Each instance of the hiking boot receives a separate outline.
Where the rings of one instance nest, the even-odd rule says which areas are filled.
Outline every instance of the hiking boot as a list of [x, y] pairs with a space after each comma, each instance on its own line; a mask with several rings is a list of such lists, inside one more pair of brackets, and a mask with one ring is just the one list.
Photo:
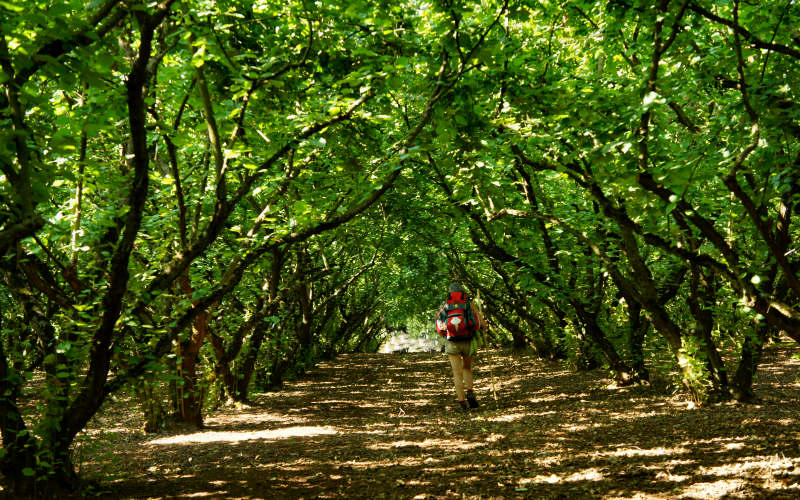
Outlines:
[[458, 404], [456, 408], [456, 412], [459, 413], [464, 413], [468, 412], [468, 405], [466, 401], [462, 400], [457, 400]]
[[479, 404], [475, 396], [474, 391], [470, 390], [466, 392], [466, 396], [467, 400], [470, 408], [478, 408]]

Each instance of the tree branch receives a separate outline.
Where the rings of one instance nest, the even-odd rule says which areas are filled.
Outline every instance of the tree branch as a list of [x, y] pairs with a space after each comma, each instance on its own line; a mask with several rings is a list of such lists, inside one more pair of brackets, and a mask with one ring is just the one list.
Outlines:
[[120, 0], [109, 0], [99, 8], [97, 12], [87, 19], [87, 24], [92, 28], [76, 32], [65, 38], [47, 41], [34, 55], [30, 56], [31, 64], [18, 72], [14, 77], [14, 82], [20, 86], [25, 82], [51, 58], [57, 58], [81, 46], [87, 46], [101, 39], [127, 15], [127, 11], [121, 8], [114, 11], [115, 7], [120, 4]]
[[755, 36], [737, 22], [723, 18], [700, 6], [694, 1], [689, 4], [689, 9], [705, 18], [732, 29], [757, 48], [764, 49], [788, 55], [800, 60], [800, 50], [795, 49], [784, 45], [765, 42]]

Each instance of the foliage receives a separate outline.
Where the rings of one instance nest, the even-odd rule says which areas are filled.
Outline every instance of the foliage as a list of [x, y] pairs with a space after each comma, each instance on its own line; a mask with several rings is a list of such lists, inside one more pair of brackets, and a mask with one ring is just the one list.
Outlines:
[[0, 471], [16, 494], [55, 494], [78, 483], [69, 451], [76, 437], [111, 394], [157, 381], [155, 396], [186, 422], [202, 426], [203, 406], [225, 399], [247, 401], [249, 388], [276, 389], [290, 376], [345, 351], [375, 351], [387, 329], [405, 325], [425, 330], [448, 281], [459, 280], [484, 300], [490, 340], [588, 368], [602, 365], [620, 385], [648, 381], [649, 371], [676, 372], [680, 385], [699, 403], [711, 393], [748, 401], [764, 343], [783, 334], [800, 340], [797, 225], [792, 223], [800, 205], [800, 107], [796, 104], [800, 7], [792, 2], [611, 2], [342, 2], [258, 1], [129, 3], [107, 2], [49, 4], [30, 0], [0, 4], [1, 139], [0, 144], [0, 357], [2, 454]]

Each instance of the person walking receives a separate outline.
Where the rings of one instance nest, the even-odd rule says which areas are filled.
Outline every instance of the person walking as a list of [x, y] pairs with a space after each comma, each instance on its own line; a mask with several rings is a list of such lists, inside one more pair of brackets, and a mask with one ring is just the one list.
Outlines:
[[474, 392], [473, 363], [475, 353], [473, 341], [478, 332], [486, 332], [486, 326], [479, 309], [475, 305], [460, 283], [455, 282], [450, 284], [446, 298], [439, 309], [435, 322], [437, 332], [445, 338], [445, 350], [451, 366], [458, 405], [457, 410], [465, 413], [470, 408], [478, 408], [479, 404]]

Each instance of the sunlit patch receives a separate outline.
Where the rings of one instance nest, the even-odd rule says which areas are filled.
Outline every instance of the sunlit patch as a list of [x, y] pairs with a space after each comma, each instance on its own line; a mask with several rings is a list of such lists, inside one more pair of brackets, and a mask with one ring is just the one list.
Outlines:
[[334, 399], [331, 399], [327, 400], [320, 400], [315, 402], [316, 404], [337, 405], [349, 406], [354, 404], [354, 402], [349, 400]]
[[673, 474], [668, 471], [661, 471], [655, 474], [655, 480], [670, 482], [674, 482], [678, 483], [687, 481], [691, 477], [687, 475], [683, 475]]
[[[432, 484], [430, 481], [412, 480], [409, 480], [405, 481], [398, 481], [399, 484], [405, 486], [428, 486]], [[470, 481], [470, 479], [469, 478], [464, 481]]]
[[90, 436], [107, 436], [111, 434], [127, 434], [131, 432], [131, 429], [128, 427], [106, 427], [101, 429], [90, 429], [82, 431], [83, 434]]
[[214, 492], [201, 492], [182, 494], [180, 498], [218, 498], [222, 495], [229, 493], [226, 491], [216, 491]]
[[724, 444], [724, 449], [729, 450], [733, 450], [742, 449], [746, 447], [745, 443], [739, 442], [732, 442], [734, 443], [729, 443], [725, 445]]
[[538, 475], [534, 477], [530, 478], [524, 478], [519, 481], [519, 484], [523, 486], [530, 484], [555, 484], [561, 482], [562, 478], [556, 474], [553, 474], [545, 476], [543, 475]]
[[294, 417], [290, 418], [285, 415], [257, 412], [247, 412], [245, 413], [239, 412], [234, 414], [226, 414], [221, 418], [211, 417], [207, 418], [206, 423], [210, 426], [223, 423], [227, 426], [239, 424], [255, 425], [265, 423], [281, 423], [290, 421], [293, 423], [298, 423], [298, 418]]
[[382, 409], [384, 410], [393, 406], [387, 402], [371, 403], [361, 402], [358, 406], [362, 409]]
[[478, 443], [459, 440], [430, 439], [419, 442], [400, 440], [389, 443], [374, 444], [367, 447], [374, 450], [383, 450], [395, 448], [411, 447], [428, 448], [436, 448], [450, 450], [466, 450], [484, 446], [484, 443]]
[[524, 418], [529, 415], [526, 413], [512, 413], [510, 414], [500, 415], [491, 417], [486, 420], [496, 422], [512, 422], [520, 420]]
[[565, 430], [572, 432], [579, 431], [583, 431], [588, 430], [594, 426], [588, 425], [570, 425], [566, 427], [565, 426]]
[[610, 456], [619, 457], [655, 456], [676, 455], [689, 453], [689, 450], [682, 448], [672, 448], [659, 447], [655, 448], [646, 449], [634, 448], [617, 448], [617, 450], [609, 454]]
[[556, 416], [560, 415], [559, 412], [553, 411], [543, 411], [541, 412], [529, 413], [528, 416], [533, 417], [539, 418], [543, 417]]
[[[266, 395], [270, 398], [277, 398], [281, 399], [298, 398], [307, 397], [310, 393], [307, 391], [283, 391], [281, 392], [273, 393]], [[297, 384], [309, 387], [313, 386], [311, 384]]]
[[743, 480], [739, 479], [729, 479], [712, 482], [689, 484], [683, 492], [683, 496], [691, 498], [721, 498], [726, 497], [744, 489], [747, 483]]
[[765, 471], [770, 471], [774, 474], [777, 472], [783, 473], [794, 470], [800, 466], [800, 459], [796, 458], [788, 458], [781, 456], [765, 457], [764, 456], [742, 458], [740, 462], [713, 467], [700, 467], [699, 472], [706, 475], [722, 477], [729, 476], [740, 476], [751, 473], [762, 473]]
[[504, 382], [505, 386], [508, 386], [516, 384], [523, 382], [526, 378], [523, 376], [506, 376]]
[[339, 432], [329, 427], [297, 426], [278, 429], [247, 432], [219, 432], [215, 431], [186, 434], [172, 436], [156, 439], [148, 442], [148, 444], [159, 445], [189, 444], [198, 443], [221, 442], [235, 442], [257, 440], [268, 440], [281, 439], [293, 437], [308, 437], [312, 436], [336, 434]]
[[601, 481], [605, 479], [605, 475], [597, 468], [591, 468], [576, 472], [566, 477], [564, 480], [569, 482], [584, 481]]
[[696, 439], [692, 441], [693, 446], [702, 445], [709, 445], [720, 446], [726, 448], [732, 443], [741, 443], [754, 442], [756, 439], [752, 436], [731, 436], [729, 437], [718, 437], [710, 439]]
[[491, 433], [490, 435], [485, 438], [485, 441], [493, 443], [501, 440], [506, 437], [502, 434]]
[[[363, 471], [373, 471], [377, 469], [391, 469], [399, 466], [404, 467], [420, 467], [424, 465], [426, 470], [431, 473], [436, 472], [444, 474], [453, 472], [450, 467], [435, 467], [443, 461], [432, 457], [424, 457], [424, 455], [401, 458], [393, 457], [392, 458], [376, 460], [349, 460], [341, 464], [353, 469]], [[282, 471], [291, 470], [284, 464], [271, 464], [271, 467], [276, 468]], [[313, 464], [309, 461], [304, 461], [302, 467], [304, 470]]]

